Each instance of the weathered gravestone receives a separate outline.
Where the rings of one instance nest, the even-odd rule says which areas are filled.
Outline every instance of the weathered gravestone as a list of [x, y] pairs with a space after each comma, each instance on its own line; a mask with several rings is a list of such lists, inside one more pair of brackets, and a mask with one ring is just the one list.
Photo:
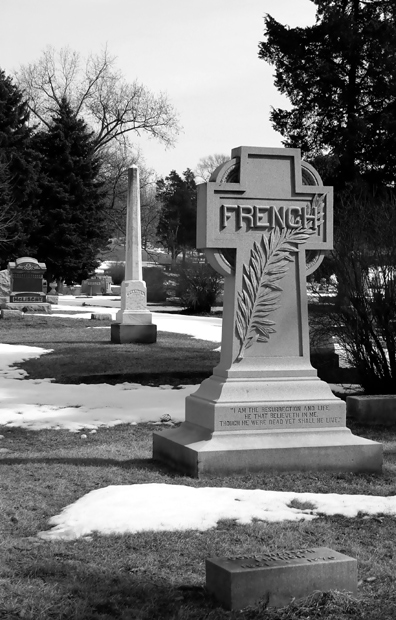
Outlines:
[[116, 321], [111, 324], [111, 342], [120, 344], [129, 343], [151, 343], [156, 342], [157, 334], [157, 326], [152, 323], [152, 314], [147, 307], [147, 295], [146, 284], [142, 278], [141, 238], [140, 199], [139, 172], [137, 166], [131, 166], [128, 170], [128, 192], [126, 238], [125, 273], [125, 279], [121, 287], [121, 308], [116, 317]]
[[0, 271], [0, 308], [4, 308], [6, 303], [10, 302], [10, 292], [11, 288], [10, 279], [10, 275], [8, 269]]
[[310, 165], [301, 162], [299, 150], [240, 147], [232, 151], [232, 160], [220, 166], [213, 174], [209, 182], [198, 187], [197, 247], [205, 249], [208, 260], [225, 278], [223, 325], [220, 363], [194, 394], [186, 398], [185, 422], [177, 429], [154, 434], [154, 457], [194, 476], [209, 474], [267, 470], [380, 471], [382, 466], [382, 445], [353, 435], [345, 425], [345, 403], [333, 395], [329, 386], [318, 378], [310, 363], [306, 282], [306, 276], [320, 264], [323, 252], [332, 247], [332, 188], [323, 186], [319, 175]]
[[81, 293], [91, 296], [104, 295], [111, 295], [111, 288], [112, 280], [111, 276], [97, 275], [82, 281], [81, 289]]
[[33, 311], [51, 312], [50, 304], [47, 302], [46, 295], [43, 291], [43, 275], [46, 270], [46, 265], [37, 261], [34, 257], [22, 257], [8, 264], [8, 268], [10, 275], [11, 286], [10, 295], [10, 302], [6, 304], [6, 308], [19, 310], [26, 309]]
[[256, 603], [260, 599], [267, 600], [270, 607], [282, 607], [290, 603], [293, 598], [302, 599], [317, 591], [339, 590], [357, 594], [357, 560], [328, 548], [320, 548], [269, 552], [248, 557], [220, 558], [211, 558], [206, 560], [206, 588], [226, 609], [239, 609]]

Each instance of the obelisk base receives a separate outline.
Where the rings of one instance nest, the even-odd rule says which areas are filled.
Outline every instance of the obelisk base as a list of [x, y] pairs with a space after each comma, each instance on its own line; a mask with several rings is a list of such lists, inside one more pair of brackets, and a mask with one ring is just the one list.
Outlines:
[[136, 343], [149, 344], [156, 342], [157, 338], [157, 326], [152, 323], [152, 314], [147, 308], [146, 300], [147, 298], [146, 283], [142, 280], [126, 280], [122, 283], [121, 290], [121, 307], [116, 316], [116, 321], [111, 324], [111, 342], [118, 344]]
[[346, 428], [331, 428], [315, 430], [245, 431], [228, 431], [213, 432], [185, 421], [179, 428], [153, 433], [153, 458], [167, 464], [182, 473], [196, 478], [217, 475], [244, 474], [248, 472], [285, 471], [315, 471], [380, 473], [382, 469], [382, 444], [355, 436]]
[[153, 324], [143, 324], [135, 325], [129, 324], [111, 323], [111, 342], [118, 344], [136, 343], [147, 344], [155, 343], [157, 339], [157, 326]]

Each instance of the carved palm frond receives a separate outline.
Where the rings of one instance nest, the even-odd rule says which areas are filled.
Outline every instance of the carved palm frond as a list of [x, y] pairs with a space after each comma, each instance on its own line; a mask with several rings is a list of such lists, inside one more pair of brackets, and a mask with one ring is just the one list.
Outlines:
[[[243, 276], [242, 289], [238, 294], [238, 306], [236, 316], [236, 332], [241, 344], [237, 360], [242, 360], [245, 350], [251, 346], [255, 340], [259, 342], [268, 342], [271, 334], [275, 332], [275, 322], [267, 317], [278, 308], [282, 289], [279, 284], [287, 271], [290, 263], [293, 259], [293, 254], [298, 251], [298, 245], [305, 243], [314, 232], [312, 228], [300, 228], [294, 229], [273, 229], [268, 237], [263, 235], [260, 243], [254, 242], [248, 265], [243, 266]], [[318, 209], [317, 225], [323, 221]]]

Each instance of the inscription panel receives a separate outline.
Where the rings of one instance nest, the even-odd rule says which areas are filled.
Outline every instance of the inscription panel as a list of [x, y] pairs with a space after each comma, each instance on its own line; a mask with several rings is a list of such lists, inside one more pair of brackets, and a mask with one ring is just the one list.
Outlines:
[[206, 559], [206, 587], [227, 609], [240, 609], [248, 605], [253, 605], [260, 599], [266, 599], [269, 607], [284, 607], [293, 599], [303, 598], [316, 591], [345, 590], [357, 595], [357, 560], [326, 547], [302, 550], [267, 552], [259, 555], [215, 558]]
[[323, 402], [317, 403], [272, 403], [267, 405], [250, 403], [221, 407], [218, 411], [215, 430], [239, 431], [244, 430], [281, 430], [293, 428], [314, 428], [335, 427], [345, 425], [345, 414], [341, 402]]
[[224, 559], [230, 568], [251, 569], [266, 567], [273, 567], [281, 565], [306, 563], [319, 562], [319, 561], [326, 562], [337, 560], [335, 551], [325, 548], [318, 548], [314, 549], [306, 549], [278, 552], [280, 551], [269, 552], [262, 554], [256, 554], [252, 556], [235, 556]]
[[130, 287], [126, 292], [126, 307], [129, 309], [142, 310], [146, 309], [146, 293], [144, 290], [136, 288], [132, 289]]

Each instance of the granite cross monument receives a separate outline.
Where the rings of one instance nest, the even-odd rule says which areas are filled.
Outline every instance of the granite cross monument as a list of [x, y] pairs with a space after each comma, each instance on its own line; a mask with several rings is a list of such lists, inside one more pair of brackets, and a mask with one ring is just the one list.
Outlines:
[[232, 159], [215, 170], [208, 183], [198, 186], [197, 247], [205, 250], [208, 261], [225, 279], [221, 358], [211, 377], [203, 382], [197, 391], [187, 398], [185, 421], [179, 428], [154, 434], [154, 458], [164, 461], [186, 473], [195, 476], [209, 474], [267, 470], [382, 471], [382, 445], [353, 435], [346, 426], [345, 403], [334, 396], [328, 384], [320, 380], [310, 362], [306, 277], [320, 264], [324, 252], [332, 248], [332, 187], [325, 187], [313, 167], [301, 161], [300, 150], [242, 147], [233, 150]]

